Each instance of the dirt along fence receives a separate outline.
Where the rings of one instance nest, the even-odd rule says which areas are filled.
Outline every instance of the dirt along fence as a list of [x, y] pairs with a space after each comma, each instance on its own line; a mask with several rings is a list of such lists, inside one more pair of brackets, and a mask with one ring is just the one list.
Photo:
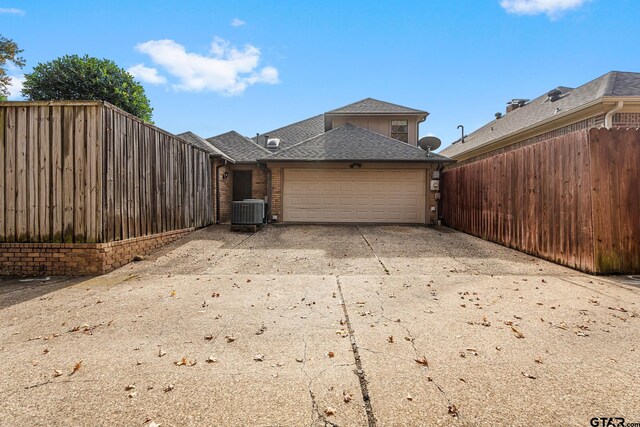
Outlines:
[[443, 218], [446, 225], [473, 235], [587, 272], [604, 274], [611, 273], [640, 273], [640, 129], [590, 129], [576, 132], [513, 150], [467, 164], [445, 170], [442, 178]]
[[[182, 231], [205, 226], [213, 222], [213, 210], [210, 153], [139, 119], [107, 103], [95, 101], [0, 102], [0, 258], [1, 272], [28, 272], [34, 265], [44, 271], [65, 272], [70, 268], [55, 269], [41, 263], [48, 263], [54, 253], [60, 253], [63, 247], [77, 253], [90, 247], [97, 251], [116, 246], [127, 252], [121, 242], [156, 240], [166, 242], [168, 236], [180, 236]], [[16, 258], [16, 249], [36, 249], [30, 252], [33, 256]], [[152, 241], [141, 246], [157, 247]], [[121, 262], [128, 261], [125, 253]]]

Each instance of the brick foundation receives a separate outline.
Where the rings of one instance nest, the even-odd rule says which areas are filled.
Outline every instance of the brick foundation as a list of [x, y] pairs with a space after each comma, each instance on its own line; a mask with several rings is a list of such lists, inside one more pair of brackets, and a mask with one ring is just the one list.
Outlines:
[[130, 262], [135, 255], [145, 255], [190, 233], [194, 228], [184, 229], [119, 241], [106, 243], [89, 244], [57, 243], [0, 243], [0, 275], [71, 275], [75, 276], [107, 273]]

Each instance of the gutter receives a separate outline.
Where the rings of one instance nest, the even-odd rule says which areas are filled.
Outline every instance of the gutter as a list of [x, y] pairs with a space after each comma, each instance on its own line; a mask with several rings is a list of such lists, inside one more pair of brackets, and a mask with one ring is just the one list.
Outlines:
[[608, 129], [612, 128], [613, 122], [613, 118], [614, 114], [622, 109], [624, 105], [624, 101], [618, 101], [616, 105], [608, 112], [606, 113], [604, 121], [604, 127]]
[[446, 158], [434, 158], [417, 160], [383, 159], [305, 159], [260, 159], [259, 163], [267, 164], [282, 163], [351, 163], [355, 162], [360, 163], [457, 163], [456, 159]]

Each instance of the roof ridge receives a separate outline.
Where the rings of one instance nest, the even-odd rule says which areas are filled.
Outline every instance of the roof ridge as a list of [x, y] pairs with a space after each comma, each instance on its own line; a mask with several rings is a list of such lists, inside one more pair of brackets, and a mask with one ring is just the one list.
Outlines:
[[[317, 114], [313, 116], [294, 122], [284, 126], [261, 133], [260, 136], [264, 136], [266, 134], [273, 133], [286, 128], [299, 124], [303, 122], [311, 120], [324, 115], [322, 112], [321, 114]], [[251, 139], [253, 140], [253, 136]]]
[[[261, 151], [267, 153], [271, 153], [270, 151], [260, 145], [256, 143], [251, 139], [241, 134], [234, 130], [230, 130], [221, 134], [207, 138], [206, 141], [213, 145], [213, 142], [209, 140], [217, 140], [221, 143], [223, 142], [219, 138], [225, 135], [233, 134], [240, 137], [248, 143], [257, 148]], [[223, 152], [223, 150], [219, 148], [214, 146], [215, 148]]]
[[367, 97], [360, 100], [335, 108], [324, 113], [325, 114], [339, 114], [340, 110], [343, 110], [347, 108], [364, 102], [369, 100], [374, 101], [379, 103], [412, 111], [418, 113], [428, 113], [423, 110], [419, 110], [414, 108], [378, 99], [371, 97]]

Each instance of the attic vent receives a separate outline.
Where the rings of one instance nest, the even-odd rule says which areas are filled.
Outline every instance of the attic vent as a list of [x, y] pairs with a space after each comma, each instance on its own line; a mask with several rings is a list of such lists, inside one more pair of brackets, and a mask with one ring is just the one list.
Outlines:
[[529, 99], [521, 99], [517, 98], [519, 99], [512, 99], [511, 101], [507, 102], [507, 107], [506, 112], [508, 113], [518, 108], [525, 106], [529, 101]]
[[547, 93], [548, 99], [549, 101], [553, 102], [559, 99], [562, 93], [559, 89], [554, 89]]
[[267, 141], [266, 147], [270, 149], [276, 149], [278, 148], [280, 143], [280, 139], [278, 138], [269, 138]]

